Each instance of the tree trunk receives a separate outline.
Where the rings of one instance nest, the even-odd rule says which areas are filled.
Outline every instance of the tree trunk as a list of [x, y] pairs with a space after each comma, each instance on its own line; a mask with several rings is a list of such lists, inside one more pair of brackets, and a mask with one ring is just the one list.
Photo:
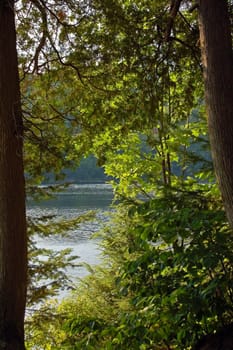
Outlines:
[[231, 28], [228, 10], [227, 0], [199, 0], [199, 21], [200, 37], [204, 75], [205, 87], [205, 94], [208, 117], [208, 122], [210, 141], [213, 159], [217, 180], [219, 184], [228, 219], [233, 228], [233, 57], [231, 35]]
[[205, 336], [201, 339], [198, 342], [193, 348], [192, 350], [233, 350], [233, 324], [229, 324], [229, 325], [223, 328], [216, 333], [214, 334], [210, 334]]
[[0, 350], [24, 350], [24, 319], [26, 296], [27, 264], [27, 249], [25, 207], [25, 192], [23, 162], [22, 141], [22, 118], [20, 100], [20, 94], [16, 45], [16, 38], [14, 16], [14, 0], [0, 0]]

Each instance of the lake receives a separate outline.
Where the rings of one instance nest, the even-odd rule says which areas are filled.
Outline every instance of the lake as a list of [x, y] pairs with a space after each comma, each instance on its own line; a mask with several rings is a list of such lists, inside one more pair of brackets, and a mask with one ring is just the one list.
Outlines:
[[[108, 184], [79, 184], [77, 185], [71, 185], [63, 191], [56, 194], [56, 198], [40, 202], [28, 201], [27, 206], [27, 215], [34, 218], [43, 216], [44, 215], [55, 215], [56, 217], [66, 219], [73, 218], [90, 210], [97, 210], [97, 220], [81, 224], [79, 228], [73, 231], [67, 238], [63, 238], [55, 236], [51, 236], [46, 238], [37, 237], [36, 241], [39, 248], [46, 248], [58, 251], [67, 248], [72, 248], [72, 255], [80, 256], [76, 263], [86, 263], [94, 266], [100, 262], [100, 251], [98, 245], [98, 239], [91, 239], [92, 234], [99, 230], [102, 222], [106, 222], [107, 218], [107, 211], [111, 209], [109, 208], [113, 198], [112, 186]], [[81, 278], [88, 274], [87, 268], [80, 266], [72, 269], [68, 269], [67, 273], [72, 280], [77, 280], [77, 278]]]

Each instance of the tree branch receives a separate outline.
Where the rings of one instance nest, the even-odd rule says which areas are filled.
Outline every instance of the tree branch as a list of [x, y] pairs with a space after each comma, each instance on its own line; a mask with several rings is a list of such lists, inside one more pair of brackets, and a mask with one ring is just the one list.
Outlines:
[[164, 41], [169, 41], [171, 33], [172, 30], [174, 25], [175, 19], [179, 10], [182, 0], [171, 0], [170, 12], [169, 17], [165, 34]]
[[31, 1], [37, 8], [40, 12], [42, 17], [42, 23], [43, 27], [42, 36], [39, 43], [38, 48], [37, 46], [35, 54], [32, 61], [33, 62], [34, 60], [34, 67], [32, 73], [37, 72], [38, 72], [38, 68], [39, 56], [41, 51], [45, 45], [46, 43], [46, 39], [48, 36], [48, 28], [47, 15], [46, 11], [44, 7], [40, 2], [39, 0], [31, 0]]

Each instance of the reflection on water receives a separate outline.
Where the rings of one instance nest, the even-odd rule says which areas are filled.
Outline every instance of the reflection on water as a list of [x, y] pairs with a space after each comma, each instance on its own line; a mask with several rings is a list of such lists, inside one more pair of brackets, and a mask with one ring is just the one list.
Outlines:
[[[76, 217], [81, 214], [85, 213], [89, 210], [97, 210], [97, 220], [81, 224], [78, 229], [74, 230], [68, 237], [64, 238], [54, 236], [45, 238], [37, 237], [37, 246], [41, 248], [46, 248], [58, 251], [67, 248], [72, 248], [73, 250], [72, 254], [79, 256], [78, 263], [84, 262], [93, 265], [98, 264], [99, 260], [98, 239], [90, 239], [93, 233], [99, 230], [101, 222], [106, 221], [107, 217], [106, 211], [108, 210], [113, 198], [112, 189], [110, 185], [104, 184], [82, 185], [71, 185], [64, 191], [57, 194], [55, 198], [41, 202], [28, 201], [27, 206], [27, 215], [33, 218], [37, 218], [45, 215], [49, 215], [64, 219], [70, 219]], [[78, 267], [67, 272], [71, 278], [82, 277], [88, 273], [84, 267]]]
[[[102, 209], [106, 208], [110, 205], [113, 196], [112, 189], [111, 185], [107, 184], [91, 184], [85, 185], [82, 184], [78, 185], [71, 185], [63, 191], [56, 194], [56, 198], [50, 199], [39, 203], [39, 209], [45, 208], [60, 209], [88, 209]], [[28, 201], [29, 208], [33, 208], [38, 207], [38, 202]]]

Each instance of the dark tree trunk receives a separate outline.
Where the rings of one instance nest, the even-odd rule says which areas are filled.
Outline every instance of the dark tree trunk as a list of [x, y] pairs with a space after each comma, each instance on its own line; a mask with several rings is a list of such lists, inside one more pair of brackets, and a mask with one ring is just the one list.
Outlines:
[[16, 45], [16, 38], [14, 16], [14, 0], [0, 0], [0, 350], [24, 350], [24, 318], [26, 295], [27, 265], [27, 249], [25, 207], [25, 193], [23, 164], [22, 141], [22, 118], [20, 104], [20, 94]]
[[231, 324], [218, 331], [216, 334], [212, 334], [204, 336], [196, 345], [193, 349], [194, 350], [233, 350], [233, 324]]
[[231, 35], [231, 28], [227, 5], [227, 0], [199, 0], [199, 17], [200, 37], [205, 85], [205, 94], [208, 116], [208, 124], [211, 147], [215, 170], [229, 222], [233, 228], [233, 57]]

